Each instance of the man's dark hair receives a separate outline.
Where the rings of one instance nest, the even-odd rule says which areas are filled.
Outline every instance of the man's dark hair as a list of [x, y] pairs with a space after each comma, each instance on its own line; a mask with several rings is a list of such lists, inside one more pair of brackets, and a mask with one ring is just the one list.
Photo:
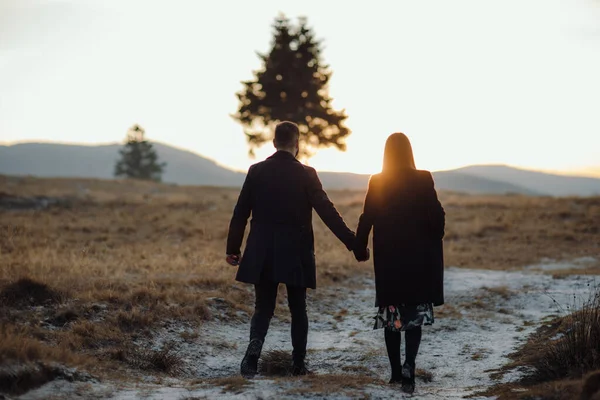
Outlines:
[[292, 148], [299, 137], [299, 128], [294, 122], [285, 121], [277, 124], [275, 130], [274, 143], [277, 148]]

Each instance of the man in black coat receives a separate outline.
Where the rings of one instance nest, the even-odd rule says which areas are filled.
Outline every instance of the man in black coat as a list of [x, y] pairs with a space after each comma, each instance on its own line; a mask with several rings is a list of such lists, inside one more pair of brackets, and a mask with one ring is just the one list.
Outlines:
[[[315, 170], [299, 162], [296, 158], [299, 147], [299, 131], [297, 125], [290, 122], [282, 122], [276, 126], [273, 144], [278, 151], [264, 161], [251, 166], [245, 180], [231, 219], [227, 241], [227, 262], [240, 266], [235, 280], [255, 284], [255, 313], [251, 320], [250, 343], [241, 364], [242, 376], [252, 377], [256, 374], [258, 361], [271, 319], [275, 309], [279, 283], [286, 284], [290, 311], [292, 319], [293, 373], [297, 375], [306, 374], [305, 360], [308, 328], [308, 320], [306, 308], [306, 288], [316, 288], [316, 270], [312, 224], [312, 209], [314, 208], [323, 221], [349, 250], [353, 250], [355, 235], [347, 226], [324, 191]], [[243, 257], [240, 250], [246, 225], [252, 213], [251, 227]]]

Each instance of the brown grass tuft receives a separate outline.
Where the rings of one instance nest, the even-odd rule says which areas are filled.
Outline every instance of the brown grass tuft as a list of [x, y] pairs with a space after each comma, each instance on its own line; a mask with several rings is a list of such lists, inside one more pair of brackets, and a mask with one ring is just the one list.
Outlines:
[[335, 393], [336, 394], [342, 394], [348, 397], [355, 398], [357, 394], [353, 390], [363, 389], [368, 386], [374, 385], [379, 386], [384, 384], [384, 381], [370, 376], [358, 374], [328, 374], [318, 375], [314, 374], [295, 378], [288, 378], [302, 381], [302, 386], [291, 389], [287, 392], [290, 394], [304, 394], [302, 395], [317, 394], [322, 395]]
[[[584, 304], [581, 309], [565, 316], [556, 318], [549, 323], [539, 328], [517, 352], [510, 355], [513, 362], [505, 366], [493, 376], [500, 377], [504, 372], [517, 368], [523, 369], [528, 372], [520, 382], [496, 385], [480, 395], [497, 396], [499, 400], [508, 399], [524, 399], [539, 398], [561, 400], [571, 400], [576, 398], [580, 392], [591, 393], [600, 387], [600, 373], [589, 375], [589, 388], [585, 389], [583, 377], [590, 372], [600, 370], [600, 291], [595, 296]], [[595, 398], [590, 396], [581, 398], [590, 399]]]
[[116, 316], [116, 322], [120, 329], [124, 332], [129, 332], [145, 330], [152, 328], [155, 321], [155, 319], [152, 313], [137, 309], [129, 311], [120, 311]]
[[53, 346], [44, 343], [34, 338], [24, 336], [25, 330], [2, 326], [0, 329], [0, 365], [16, 362], [21, 364], [30, 363], [34, 363], [40, 361], [51, 361], [71, 365], [81, 364], [85, 358], [71, 351], [68, 347], [59, 345]]
[[516, 294], [515, 292], [506, 286], [500, 286], [496, 287], [484, 287], [481, 289], [486, 290], [492, 295], [498, 296], [500, 297], [504, 300], [508, 300]]
[[580, 396], [580, 400], [600, 400], [600, 370], [591, 373], [585, 377], [582, 389]]
[[58, 304], [64, 300], [64, 294], [56, 290], [52, 289], [47, 285], [29, 278], [21, 278], [15, 282], [4, 287], [0, 292], [0, 300], [4, 305], [14, 307], [39, 306]]
[[252, 382], [246, 379], [241, 376], [231, 376], [233, 377], [218, 378], [209, 380], [210, 384], [214, 386], [219, 386], [223, 388], [223, 392], [230, 392], [234, 394], [238, 394], [243, 393], [244, 389], [248, 386], [252, 384]]
[[422, 369], [416, 369], [415, 374], [416, 378], [417, 378], [426, 383], [430, 383], [433, 382], [433, 373], [429, 371]]
[[107, 324], [102, 321], [95, 322], [93, 321], [82, 320], [75, 323], [70, 330], [63, 332], [56, 337], [59, 343], [63, 344], [74, 350], [99, 350], [108, 347], [121, 345], [128, 340], [115, 324]]
[[264, 352], [261, 357], [259, 366], [259, 370], [262, 375], [269, 376], [290, 376], [292, 369], [292, 357], [290, 352], [282, 350], [269, 350], [271, 351]]
[[121, 348], [111, 354], [111, 357], [115, 360], [123, 362], [134, 368], [145, 371], [165, 373], [171, 375], [176, 375], [181, 372], [183, 362], [179, 356], [173, 351], [173, 347], [169, 345], [165, 345], [162, 349], [157, 350], [134, 347]]
[[75, 310], [71, 309], [62, 310], [58, 311], [55, 315], [46, 321], [50, 324], [59, 327], [64, 327], [69, 323], [77, 321], [80, 317], [79, 313]]
[[583, 308], [562, 319], [567, 324], [563, 332], [556, 335], [560, 336], [551, 340], [537, 358], [533, 358], [531, 364], [533, 371], [530, 378], [538, 382], [544, 382], [558, 379], [571, 378], [579, 378], [589, 372], [600, 369], [600, 290], [594, 298], [585, 304]]
[[74, 352], [66, 346], [62, 345], [51, 346], [33, 338], [23, 336], [25, 331], [4, 326], [0, 328], [0, 392], [18, 395], [41, 385], [62, 375], [63, 366], [86, 366], [90, 365], [89, 359]]
[[0, 397], [4, 393], [15, 395], [19, 395], [53, 380], [60, 376], [60, 370], [43, 364], [7, 364], [0, 366]]

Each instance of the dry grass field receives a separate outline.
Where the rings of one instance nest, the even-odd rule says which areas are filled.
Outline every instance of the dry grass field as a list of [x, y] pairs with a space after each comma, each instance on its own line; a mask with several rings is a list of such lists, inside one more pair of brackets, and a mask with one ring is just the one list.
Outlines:
[[[173, 320], [199, 325], [215, 317], [212, 305], [216, 298], [227, 304], [228, 318], [235, 319], [237, 310], [252, 312], [253, 292], [234, 281], [235, 270], [224, 262], [225, 241], [230, 215], [238, 194], [236, 189], [176, 186], [133, 181], [21, 178], [0, 176], [0, 391], [20, 392], [66, 372], [55, 368], [58, 364], [88, 372], [95, 376], [136, 380], [139, 372], [168, 376], [177, 375], [180, 362], [167, 346], [161, 349], [144, 348], [141, 344], [153, 329]], [[516, 269], [549, 259], [557, 261], [599, 256], [600, 252], [600, 198], [534, 198], [518, 196], [473, 196], [441, 192], [440, 197], [447, 214], [445, 257], [448, 266], [501, 270]], [[358, 264], [316, 216], [314, 217], [319, 286], [345, 285], [352, 277], [371, 274], [372, 263]], [[363, 192], [337, 191], [329, 194], [350, 227], [355, 228], [361, 211]], [[576, 272], [600, 274], [598, 262]], [[27, 374], [15, 370], [23, 366], [30, 366]], [[553, 274], [574, 273], [557, 270]], [[13, 378], [20, 375], [18, 386]]]

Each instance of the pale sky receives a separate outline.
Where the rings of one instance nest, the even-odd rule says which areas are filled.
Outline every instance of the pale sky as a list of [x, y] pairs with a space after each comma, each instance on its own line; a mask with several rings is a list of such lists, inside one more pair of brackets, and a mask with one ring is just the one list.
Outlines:
[[[579, 171], [600, 175], [600, 0], [468, 0], [355, 2], [299, 0], [246, 1], [0, 0], [0, 142], [53, 141], [96, 144], [123, 141], [127, 128], [137, 122], [145, 128], [149, 138], [199, 153], [227, 166], [243, 170], [256, 160], [249, 159], [242, 127], [229, 117], [238, 108], [235, 93], [261, 64], [255, 53], [269, 50], [272, 20], [281, 11], [289, 17], [307, 16], [318, 37], [325, 40], [324, 58], [334, 71], [330, 86], [335, 108], [346, 108], [350, 130], [347, 153], [324, 149], [308, 162], [319, 169], [371, 173], [380, 170], [383, 145], [388, 135], [400, 130], [412, 139], [418, 168], [434, 170], [449, 169], [470, 164], [503, 163], [527, 168], [568, 172]], [[274, 151], [271, 144], [257, 152], [258, 161]]]

